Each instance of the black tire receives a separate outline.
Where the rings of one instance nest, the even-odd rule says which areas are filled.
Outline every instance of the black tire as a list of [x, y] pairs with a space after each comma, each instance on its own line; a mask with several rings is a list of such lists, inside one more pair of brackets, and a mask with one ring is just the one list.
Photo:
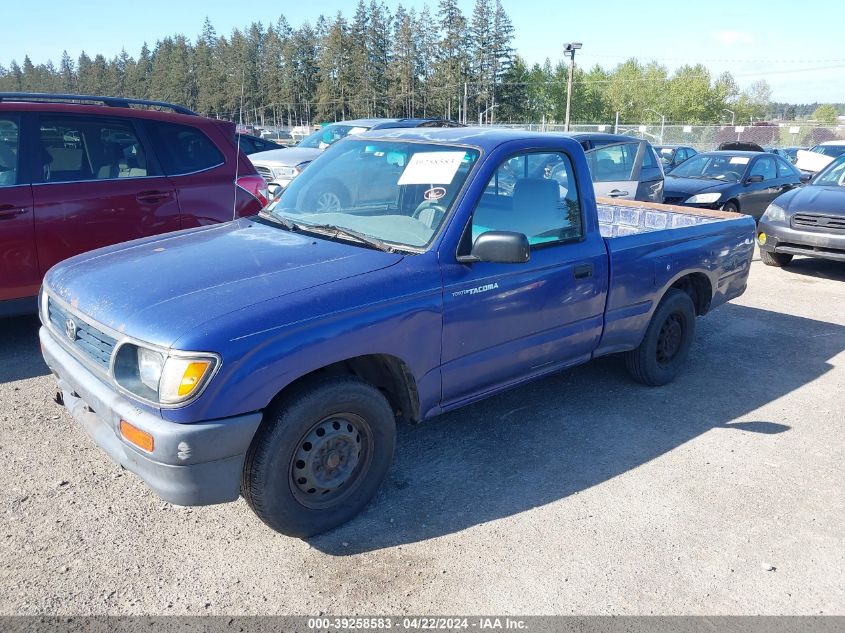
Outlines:
[[638, 348], [626, 353], [626, 365], [633, 378], [639, 382], [651, 386], [659, 386], [672, 382], [684, 367], [695, 333], [695, 308], [692, 300], [686, 292], [674, 288], [669, 290], [655, 310], [644, 337]]
[[736, 213], [740, 213], [739, 208], [736, 202], [732, 201], [727, 201], [721, 208], [721, 210], [728, 212]]
[[766, 266], [783, 267], [789, 265], [793, 258], [793, 254], [771, 252], [761, 249], [760, 252], [761, 260]]
[[392, 462], [396, 435], [395, 417], [385, 396], [373, 387], [354, 377], [338, 377], [303, 385], [281, 400], [274, 408], [268, 411], [247, 453], [242, 478], [242, 495], [259, 518], [273, 529], [286, 535], [304, 538], [332, 529], [348, 521], [360, 512], [377, 492]]

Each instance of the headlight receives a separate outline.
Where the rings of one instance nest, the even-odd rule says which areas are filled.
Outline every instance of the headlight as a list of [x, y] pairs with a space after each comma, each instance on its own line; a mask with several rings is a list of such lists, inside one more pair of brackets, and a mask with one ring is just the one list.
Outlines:
[[786, 222], [786, 212], [781, 206], [771, 203], [766, 210], [763, 216], [766, 220], [770, 221], [779, 222]]
[[137, 357], [139, 378], [143, 385], [152, 390], [157, 392], [159, 388], [159, 384], [165, 359], [161, 353], [142, 347], [137, 347]]
[[709, 193], [697, 194], [687, 199], [685, 203], [714, 203], [718, 201], [723, 194], [716, 192], [714, 193]]
[[134, 395], [156, 404], [169, 405], [184, 403], [199, 393], [210, 378], [219, 363], [218, 357], [212, 355], [184, 353], [170, 354], [129, 343], [125, 343], [117, 350], [113, 367], [114, 378], [118, 385]]

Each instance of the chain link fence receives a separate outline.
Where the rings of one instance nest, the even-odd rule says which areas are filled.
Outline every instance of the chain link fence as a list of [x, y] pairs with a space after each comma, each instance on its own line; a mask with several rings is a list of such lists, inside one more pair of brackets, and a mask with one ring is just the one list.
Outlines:
[[[788, 147], [792, 146], [809, 147], [818, 143], [831, 140], [845, 139], [845, 125], [831, 126], [816, 125], [805, 122], [794, 123], [758, 124], [741, 126], [733, 125], [702, 125], [621, 123], [617, 126], [613, 124], [571, 124], [570, 132], [607, 133], [617, 133], [648, 139], [653, 145], [670, 144], [690, 145], [700, 151], [714, 150], [721, 143], [731, 141], [752, 142], [765, 147]], [[496, 127], [551, 132], [564, 132], [565, 126], [561, 124], [508, 123], [510, 124], [496, 124]]]

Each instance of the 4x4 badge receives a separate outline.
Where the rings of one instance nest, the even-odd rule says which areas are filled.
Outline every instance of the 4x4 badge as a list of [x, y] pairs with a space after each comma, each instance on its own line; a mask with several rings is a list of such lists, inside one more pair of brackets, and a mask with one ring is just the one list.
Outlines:
[[77, 326], [75, 322], [72, 318], [67, 318], [65, 324], [65, 333], [69, 340], [75, 341], [77, 336]]

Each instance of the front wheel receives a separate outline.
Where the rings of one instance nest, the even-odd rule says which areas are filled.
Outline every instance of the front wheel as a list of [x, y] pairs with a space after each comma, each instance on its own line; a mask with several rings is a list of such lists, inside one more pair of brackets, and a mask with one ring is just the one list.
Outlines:
[[727, 201], [720, 209], [727, 212], [735, 213], [739, 213], [739, 209], [736, 203], [732, 201]]
[[760, 252], [761, 260], [766, 266], [783, 267], [791, 263], [793, 256], [792, 254], [784, 253], [778, 253], [766, 251], [761, 249]]
[[657, 307], [639, 347], [625, 354], [627, 367], [634, 380], [650, 386], [658, 386], [666, 384], [675, 379], [684, 366], [694, 337], [695, 327], [695, 308], [692, 300], [686, 292], [674, 288], [669, 290]]
[[242, 495], [255, 513], [271, 528], [286, 535], [304, 538], [335, 528], [357, 515], [377, 492], [392, 462], [396, 432], [394, 415], [385, 397], [375, 388], [354, 377], [341, 377], [300, 387], [268, 412], [247, 453], [242, 479]]

